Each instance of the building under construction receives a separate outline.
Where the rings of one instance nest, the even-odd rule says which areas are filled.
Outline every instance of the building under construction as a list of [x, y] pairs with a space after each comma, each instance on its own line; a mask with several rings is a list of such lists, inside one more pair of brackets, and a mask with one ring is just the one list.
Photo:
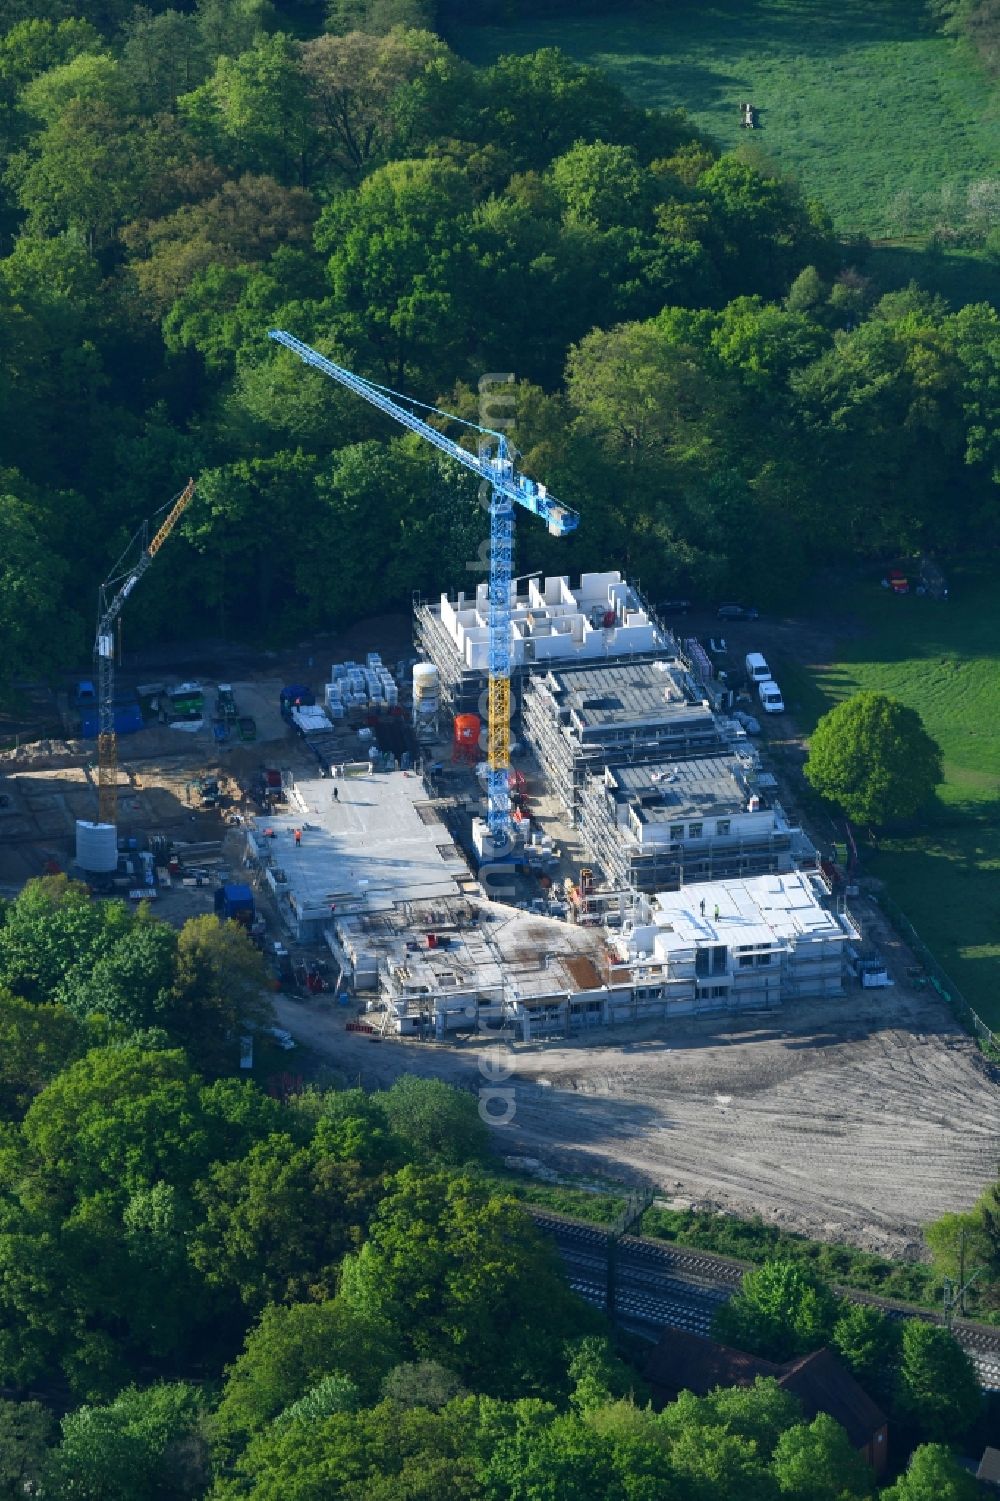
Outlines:
[[729, 753], [674, 762], [609, 766], [589, 777], [578, 791], [578, 823], [587, 846], [612, 888], [651, 893], [724, 878], [783, 872], [815, 864], [815, 850], [804, 833], [790, 822], [777, 798], [773, 775], [760, 771], [755, 755]]
[[705, 756], [717, 756], [727, 750], [727, 723], [714, 716], [699, 687], [679, 658], [662, 656], [656, 660], [624, 664], [559, 668], [531, 678], [525, 685], [522, 722], [525, 735], [557, 796], [574, 822], [578, 820], [581, 795], [589, 779], [607, 767], [636, 766], [651, 763], [667, 764]]
[[618, 936], [609, 935], [609, 947], [618, 954], [620, 969], [612, 965], [610, 975], [628, 972], [642, 1005], [665, 1002], [665, 1014], [719, 1010], [768, 1009], [791, 999], [840, 995], [844, 988], [845, 951], [862, 938], [849, 913], [833, 911], [823, 904], [818, 879], [806, 872], [797, 872], [710, 883], [656, 895]]
[[[674, 651], [673, 635], [657, 622], [636, 589], [616, 571], [583, 574], [575, 586], [564, 576], [511, 581], [511, 669], [515, 708], [520, 704], [519, 685], [525, 676], [557, 664], [590, 663], [646, 659]], [[461, 592], [454, 600], [443, 594], [437, 603], [414, 600], [414, 638], [418, 651], [438, 669], [443, 707], [452, 714], [478, 712], [489, 669], [489, 587], [484, 581], [470, 597]]]

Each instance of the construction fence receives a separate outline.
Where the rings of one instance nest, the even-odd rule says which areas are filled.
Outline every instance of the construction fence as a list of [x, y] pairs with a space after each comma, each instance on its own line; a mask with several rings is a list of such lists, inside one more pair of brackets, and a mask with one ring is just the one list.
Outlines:
[[1000, 1061], [1000, 1035], [990, 1028], [968, 1002], [960, 990], [939, 964], [897, 904], [886, 893], [878, 893], [876, 900], [887, 918], [904, 939], [920, 961], [927, 974], [928, 983], [952, 1009], [957, 1017], [977, 1039], [984, 1053], [992, 1059]]

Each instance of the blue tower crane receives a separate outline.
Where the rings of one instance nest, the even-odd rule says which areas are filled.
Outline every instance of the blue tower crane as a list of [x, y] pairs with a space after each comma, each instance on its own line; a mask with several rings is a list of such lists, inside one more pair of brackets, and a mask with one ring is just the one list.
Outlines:
[[488, 602], [488, 663], [489, 669], [487, 782], [488, 828], [495, 851], [500, 854], [509, 847], [511, 828], [509, 781], [511, 698], [510, 694], [512, 561], [515, 505], [520, 505], [543, 520], [552, 536], [565, 536], [579, 525], [579, 515], [549, 494], [544, 486], [517, 472], [511, 450], [503, 434], [442, 412], [480, 434], [478, 453], [471, 453], [398, 403], [414, 400], [368, 381], [339, 366], [285, 330], [269, 330], [269, 337], [430, 443], [487, 482], [490, 487], [490, 560]]

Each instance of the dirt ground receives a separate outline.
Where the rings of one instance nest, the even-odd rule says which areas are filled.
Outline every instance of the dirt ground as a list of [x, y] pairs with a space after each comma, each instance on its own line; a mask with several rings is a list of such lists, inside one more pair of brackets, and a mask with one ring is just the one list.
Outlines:
[[[720, 1018], [617, 1029], [588, 1039], [502, 1050], [512, 1074], [502, 1087], [512, 1089], [513, 1120], [495, 1132], [499, 1152], [528, 1154], [562, 1170], [644, 1182], [669, 1197], [762, 1218], [821, 1239], [844, 1241], [879, 1253], [914, 1256], [920, 1254], [920, 1227], [943, 1212], [968, 1208], [996, 1173], [1000, 1138], [1000, 1096], [976, 1047], [934, 1001], [893, 991], [856, 991], [832, 1003], [798, 1003], [766, 1018]], [[483, 1087], [481, 1060], [495, 1057], [491, 1039], [455, 1045], [380, 1042], [344, 1030], [345, 1012], [324, 1004], [278, 998], [279, 1020], [346, 1078], [382, 1087], [403, 1071], [431, 1075], [474, 1089]]]

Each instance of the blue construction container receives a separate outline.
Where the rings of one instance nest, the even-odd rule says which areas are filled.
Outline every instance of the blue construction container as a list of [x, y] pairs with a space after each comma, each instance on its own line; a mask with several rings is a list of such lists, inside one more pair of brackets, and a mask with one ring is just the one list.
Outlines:
[[225, 920], [237, 921], [247, 926], [252, 925], [255, 915], [255, 906], [253, 893], [250, 885], [235, 883], [227, 883], [216, 890], [214, 898], [214, 909], [217, 916]]
[[[143, 729], [143, 720], [140, 705], [135, 699], [115, 703], [113, 711], [115, 732], [119, 735], [126, 735]], [[99, 731], [99, 719], [97, 709], [93, 707], [82, 707], [81, 712], [81, 737], [86, 738], [97, 738]]]

